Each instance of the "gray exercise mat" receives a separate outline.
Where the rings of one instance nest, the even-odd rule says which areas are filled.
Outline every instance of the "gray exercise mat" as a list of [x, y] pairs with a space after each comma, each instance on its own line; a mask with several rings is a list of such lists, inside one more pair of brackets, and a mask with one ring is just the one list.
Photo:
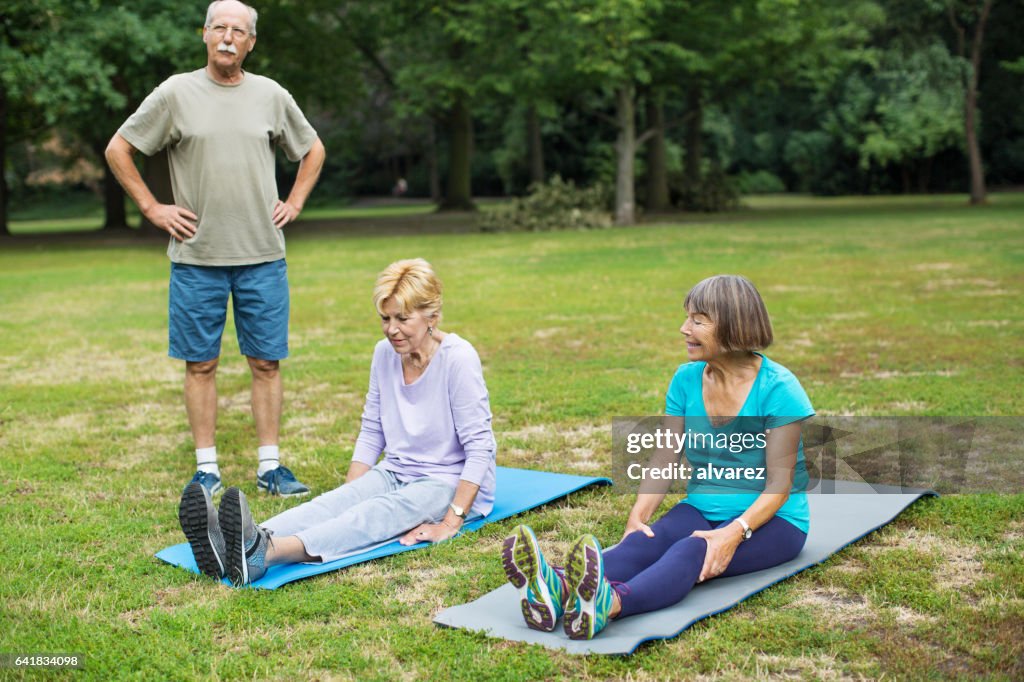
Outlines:
[[472, 602], [444, 610], [433, 621], [440, 625], [483, 632], [491, 637], [537, 644], [571, 653], [629, 654], [645, 641], [675, 637], [695, 622], [733, 607], [743, 600], [772, 585], [823, 561], [846, 546], [888, 523], [920, 497], [935, 494], [931, 491], [903, 489], [840, 481], [822, 481], [816, 490], [835, 491], [835, 494], [808, 494], [811, 526], [805, 547], [795, 559], [775, 567], [746, 575], [716, 579], [695, 587], [687, 597], [674, 606], [658, 611], [614, 621], [592, 641], [569, 640], [561, 630], [561, 621], [551, 634], [528, 629], [522, 618], [517, 590], [508, 583]]

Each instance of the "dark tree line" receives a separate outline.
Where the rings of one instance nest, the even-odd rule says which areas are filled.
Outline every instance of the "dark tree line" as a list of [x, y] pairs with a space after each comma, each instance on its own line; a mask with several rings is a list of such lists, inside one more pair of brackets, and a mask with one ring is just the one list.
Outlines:
[[[472, 209], [474, 195], [518, 193], [556, 173], [585, 184], [601, 181], [614, 188], [616, 222], [632, 223], [639, 208], [664, 211], [693, 189], [727, 176], [747, 191], [794, 190], [833, 193], [969, 189], [972, 204], [984, 202], [987, 176], [1003, 184], [1019, 183], [1024, 161], [1024, 120], [1019, 94], [1024, 83], [1024, 3], [1019, 0], [572, 0], [554, 3], [519, 0], [292, 2], [261, 2], [257, 46], [246, 68], [276, 78], [293, 92], [313, 118], [330, 151], [319, 194], [333, 197], [387, 191], [399, 176], [408, 180], [412, 194], [432, 197], [441, 208]], [[0, 20], [0, 162], [0, 222], [5, 232], [10, 191], [24, 192], [24, 167], [9, 153], [53, 135], [99, 161], [108, 137], [151, 89], [171, 73], [200, 67], [206, 57], [199, 36], [203, 9], [155, 0], [127, 4], [84, 0], [8, 1]], [[102, 182], [107, 228], [125, 227], [125, 197], [108, 171]], [[161, 176], [161, 160], [149, 161], [151, 178]]]

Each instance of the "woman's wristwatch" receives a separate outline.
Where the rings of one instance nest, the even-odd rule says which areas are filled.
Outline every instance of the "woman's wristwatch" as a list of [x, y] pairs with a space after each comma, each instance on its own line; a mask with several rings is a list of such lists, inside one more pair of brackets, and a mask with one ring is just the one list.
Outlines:
[[741, 517], [737, 517], [736, 520], [741, 526], [743, 530], [742, 537], [741, 541], [745, 541], [750, 539], [752, 535], [753, 531], [750, 527], [748, 523]]
[[449, 503], [449, 507], [454, 514], [464, 521], [466, 520], [467, 516], [465, 509], [453, 503]]

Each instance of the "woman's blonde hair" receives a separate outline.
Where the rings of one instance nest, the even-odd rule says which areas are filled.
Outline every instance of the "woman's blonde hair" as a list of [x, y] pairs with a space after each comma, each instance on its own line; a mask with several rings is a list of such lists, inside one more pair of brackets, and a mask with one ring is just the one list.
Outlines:
[[690, 290], [683, 305], [689, 314], [705, 314], [715, 323], [717, 340], [726, 352], [763, 350], [773, 343], [773, 329], [765, 304], [756, 287], [747, 278], [737, 275], [717, 275], [701, 281]]
[[384, 315], [383, 307], [386, 301], [391, 300], [395, 301], [404, 315], [408, 315], [415, 311], [420, 311], [428, 317], [435, 317], [435, 324], [440, 320], [443, 301], [443, 286], [428, 262], [421, 258], [396, 261], [380, 272], [373, 291], [373, 303], [379, 314]]

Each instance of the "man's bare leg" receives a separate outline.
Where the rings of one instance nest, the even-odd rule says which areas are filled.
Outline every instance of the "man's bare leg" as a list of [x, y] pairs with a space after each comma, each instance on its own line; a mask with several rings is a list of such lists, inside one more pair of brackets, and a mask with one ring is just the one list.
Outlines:
[[186, 362], [184, 393], [186, 408], [196, 450], [196, 476], [191, 480], [204, 485], [211, 495], [222, 489], [215, 445], [215, 436], [217, 413], [216, 370], [220, 359], [201, 362]]
[[255, 425], [260, 446], [278, 446], [280, 422], [282, 413], [283, 395], [283, 384], [278, 361], [264, 360], [247, 357], [252, 374], [252, 393], [251, 404]]
[[199, 362], [186, 362], [185, 385], [184, 392], [186, 409], [196, 449], [214, 447], [217, 415], [216, 371], [219, 361], [219, 357], [209, 361]]
[[259, 450], [259, 463], [257, 473], [259, 487], [272, 493], [287, 496], [306, 495], [310, 488], [297, 480], [289, 469], [280, 465], [280, 455], [278, 442], [283, 400], [283, 384], [278, 361], [270, 361], [247, 357], [253, 376], [252, 390], [252, 409], [260, 445]]

